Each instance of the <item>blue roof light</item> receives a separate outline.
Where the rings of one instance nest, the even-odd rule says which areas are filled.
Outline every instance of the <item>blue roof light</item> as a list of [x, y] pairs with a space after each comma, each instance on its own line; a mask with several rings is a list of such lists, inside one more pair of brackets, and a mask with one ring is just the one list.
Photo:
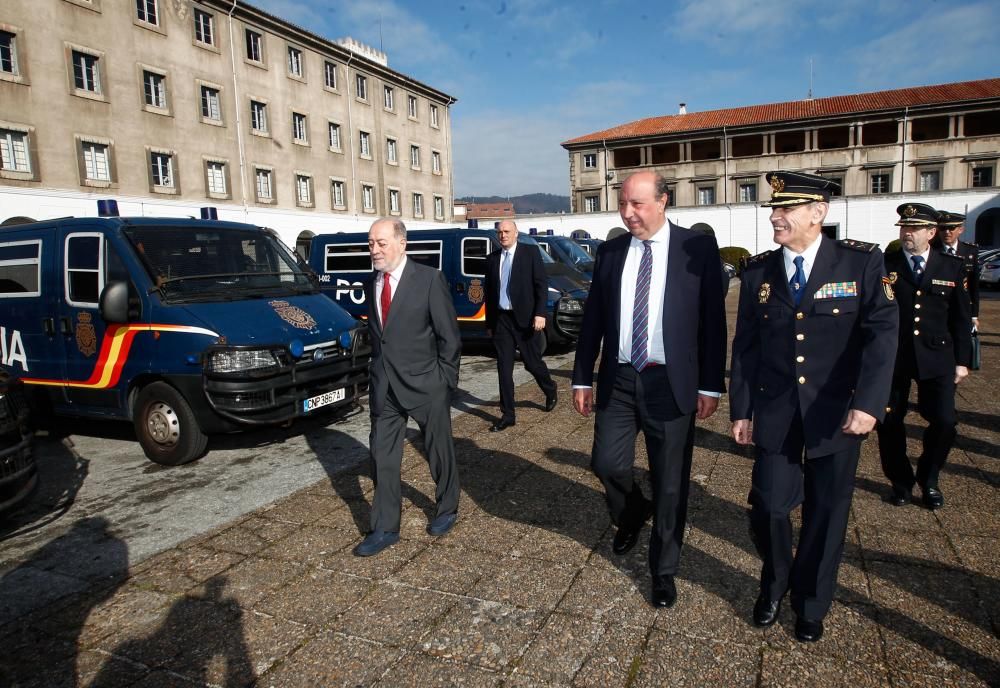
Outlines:
[[98, 209], [98, 217], [119, 217], [119, 211], [117, 201], [113, 199], [100, 199], [97, 201]]

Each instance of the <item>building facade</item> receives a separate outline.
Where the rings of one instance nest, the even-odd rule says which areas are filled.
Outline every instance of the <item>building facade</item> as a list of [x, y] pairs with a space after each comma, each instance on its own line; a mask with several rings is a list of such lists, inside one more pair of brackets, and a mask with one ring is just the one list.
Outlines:
[[680, 114], [640, 120], [571, 139], [562, 144], [569, 154], [571, 206], [574, 213], [605, 213], [617, 209], [617, 193], [623, 179], [637, 170], [656, 170], [670, 182], [670, 205], [682, 210], [695, 207], [715, 216], [721, 205], [738, 213], [741, 204], [749, 208], [770, 197], [764, 174], [777, 169], [804, 171], [829, 177], [841, 182], [844, 198], [854, 201], [856, 207], [881, 208], [880, 199], [897, 204], [903, 200], [970, 192], [978, 209], [980, 199], [987, 199], [983, 212], [965, 238], [990, 245], [1000, 244], [1000, 219], [988, 199], [997, 195], [1000, 148], [1000, 79], [985, 80], [702, 112], [687, 112], [682, 105]]
[[18, 214], [41, 216], [14, 204], [14, 200], [65, 192], [75, 198], [114, 197], [167, 206], [241, 208], [247, 218], [257, 211], [296, 218], [299, 225], [329, 226], [330, 217], [365, 221], [382, 215], [427, 222], [451, 221], [453, 193], [450, 118], [453, 97], [389, 68], [386, 55], [347, 38], [334, 43], [238, 0], [5, 0], [0, 6], [0, 183], [4, 192], [0, 221]]

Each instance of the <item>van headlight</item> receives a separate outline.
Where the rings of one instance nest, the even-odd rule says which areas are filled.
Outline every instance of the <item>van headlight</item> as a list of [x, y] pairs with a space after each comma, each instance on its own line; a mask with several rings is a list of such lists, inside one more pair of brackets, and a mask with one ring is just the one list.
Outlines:
[[558, 307], [559, 312], [572, 313], [582, 313], [583, 309], [583, 304], [581, 300], [577, 299], [569, 299], [565, 298], [560, 300]]
[[207, 372], [218, 374], [228, 374], [248, 372], [268, 372], [279, 367], [278, 361], [270, 350], [256, 349], [252, 350], [221, 350], [212, 352], [208, 359]]

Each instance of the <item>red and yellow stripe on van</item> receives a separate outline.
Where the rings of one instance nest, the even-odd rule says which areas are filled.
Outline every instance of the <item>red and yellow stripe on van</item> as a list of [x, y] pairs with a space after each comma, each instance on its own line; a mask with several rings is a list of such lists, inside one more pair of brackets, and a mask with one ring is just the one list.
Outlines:
[[135, 335], [140, 332], [177, 332], [218, 337], [218, 333], [204, 328], [180, 325], [162, 324], [131, 324], [109, 326], [105, 332], [94, 369], [90, 377], [84, 381], [77, 381], [23, 377], [19, 379], [26, 384], [46, 386], [58, 386], [88, 389], [107, 389], [117, 385], [120, 377], [121, 371], [128, 359], [130, 349]]

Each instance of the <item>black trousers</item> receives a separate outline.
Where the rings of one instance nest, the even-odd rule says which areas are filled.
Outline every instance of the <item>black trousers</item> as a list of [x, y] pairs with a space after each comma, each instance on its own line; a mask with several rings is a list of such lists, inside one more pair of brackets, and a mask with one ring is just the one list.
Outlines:
[[591, 468], [603, 484], [612, 521], [620, 528], [638, 529], [643, 522], [648, 502], [634, 480], [635, 443], [639, 429], [643, 432], [650, 465], [654, 519], [649, 548], [649, 566], [652, 575], [675, 575], [678, 568], [686, 521], [694, 432], [694, 414], [682, 415], [677, 408], [664, 366], [649, 367], [639, 374], [630, 365], [619, 365], [608, 407], [597, 410]]
[[497, 352], [497, 362], [502, 418], [506, 420], [515, 420], [513, 371], [514, 367], [515, 350], [519, 350], [526, 370], [531, 374], [542, 391], [549, 397], [556, 393], [557, 388], [542, 357], [541, 338], [532, 328], [525, 329], [518, 326], [512, 314], [508, 311], [500, 311], [496, 323], [496, 328], [493, 334], [493, 342]]
[[416, 421], [423, 435], [425, 450], [432, 478], [436, 485], [437, 516], [457, 512], [460, 490], [451, 427], [449, 395], [445, 389], [429, 403], [408, 411], [402, 407], [390, 386], [380, 416], [372, 415], [369, 443], [371, 473], [375, 487], [370, 521], [371, 531], [399, 532], [401, 501], [401, 462], [407, 421], [411, 417]]
[[918, 461], [915, 475], [906, 453], [906, 434], [904, 424], [912, 378], [907, 375], [896, 375], [893, 379], [888, 405], [890, 410], [877, 429], [881, 462], [884, 474], [896, 487], [910, 490], [915, 483], [923, 487], [938, 487], [939, 474], [946, 461], [956, 436], [955, 392], [956, 388], [953, 375], [949, 375], [916, 381], [917, 385], [919, 413], [929, 424], [922, 437], [923, 451]]
[[[776, 600], [790, 590], [792, 607], [797, 615], [810, 620], [822, 620], [831, 606], [844, 544], [861, 444], [860, 440], [846, 450], [825, 456], [805, 459], [801, 415], [797, 412], [781, 450], [772, 454], [759, 449], [752, 473], [752, 487], [749, 497], [751, 526], [755, 544], [762, 559], [761, 591], [769, 600]], [[789, 513], [801, 504], [803, 508], [798, 546], [793, 559], [793, 532]]]

